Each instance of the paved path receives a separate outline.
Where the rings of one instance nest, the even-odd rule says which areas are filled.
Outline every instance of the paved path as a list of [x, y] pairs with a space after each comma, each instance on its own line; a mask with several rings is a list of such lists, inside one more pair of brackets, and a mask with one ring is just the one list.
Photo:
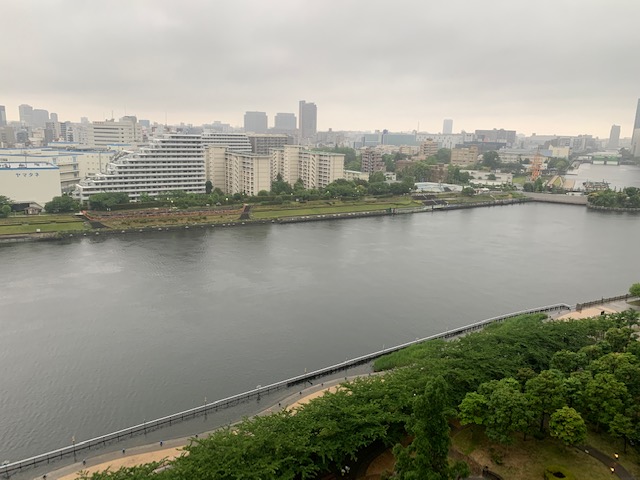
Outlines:
[[628, 472], [623, 466], [618, 463], [616, 459], [602, 452], [591, 446], [587, 445], [587, 446], [576, 447], [578, 448], [591, 456], [595, 458], [610, 468], [613, 468], [613, 472], [622, 480], [635, 480], [635, 477]]

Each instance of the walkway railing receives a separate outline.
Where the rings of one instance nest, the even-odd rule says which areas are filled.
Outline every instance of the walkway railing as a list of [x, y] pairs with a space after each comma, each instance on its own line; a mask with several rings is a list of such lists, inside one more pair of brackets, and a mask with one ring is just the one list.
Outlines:
[[104, 446], [135, 435], [150, 431], [185, 420], [191, 419], [209, 412], [229, 407], [253, 398], [258, 398], [262, 395], [293, 386], [340, 371], [367, 363], [380, 357], [407, 347], [435, 339], [446, 339], [455, 337], [479, 330], [490, 324], [500, 322], [520, 315], [538, 313], [546, 313], [562, 310], [571, 310], [570, 306], [563, 303], [515, 312], [491, 318], [465, 326], [445, 331], [441, 333], [418, 339], [361, 356], [330, 366], [232, 396], [183, 411], [87, 440], [83, 441], [49, 452], [0, 466], [0, 472], [8, 478], [11, 473], [67, 457], [75, 457], [80, 452]]
[[627, 300], [633, 296], [629, 294], [615, 296], [614, 297], [602, 298], [599, 300], [597, 300], [581, 303], [576, 304], [575, 311], [580, 311], [585, 308], [596, 305], [600, 305], [606, 303], [622, 300]]

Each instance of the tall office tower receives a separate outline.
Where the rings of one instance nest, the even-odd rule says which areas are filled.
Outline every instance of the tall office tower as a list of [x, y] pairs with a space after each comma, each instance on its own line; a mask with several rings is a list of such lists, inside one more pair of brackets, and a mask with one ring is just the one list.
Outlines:
[[31, 105], [23, 104], [18, 107], [19, 109], [19, 116], [20, 122], [28, 126], [32, 126], [32, 121], [33, 109]]
[[446, 135], [451, 134], [452, 134], [453, 126], [453, 120], [451, 119], [444, 119], [443, 124], [443, 128], [442, 133]]
[[1, 105], [0, 106], [0, 127], [3, 127], [7, 125], [6, 115], [6, 111], [5, 106]]
[[299, 103], [299, 125], [300, 137], [302, 141], [311, 139], [317, 134], [317, 108], [315, 103], [308, 103], [302, 99]]
[[244, 116], [244, 128], [245, 132], [249, 133], [267, 133], [268, 127], [268, 118], [265, 112], [247, 111]]
[[278, 130], [285, 130], [292, 131], [297, 128], [297, 121], [296, 117], [294, 113], [277, 113], [275, 116], [274, 128]]
[[609, 140], [607, 145], [607, 149], [615, 150], [618, 149], [619, 145], [620, 131], [620, 126], [618, 125], [612, 125], [610, 133]]
[[48, 122], [50, 118], [49, 117], [49, 111], [42, 109], [33, 109], [32, 114], [32, 126], [40, 128], [45, 128], [46, 122]]
[[50, 120], [53, 122], [58, 122], [58, 114], [53, 112], [50, 115]]
[[635, 119], [633, 129], [631, 149], [631, 153], [632, 153], [634, 157], [640, 157], [640, 98], [638, 101]]

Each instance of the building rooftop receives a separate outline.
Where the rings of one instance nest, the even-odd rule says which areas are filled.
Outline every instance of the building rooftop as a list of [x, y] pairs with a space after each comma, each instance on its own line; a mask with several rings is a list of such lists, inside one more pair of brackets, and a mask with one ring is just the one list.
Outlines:
[[51, 169], [55, 170], [60, 168], [53, 164], [46, 162], [13, 162], [3, 161], [2, 162], [0, 158], [0, 171], [8, 169], [15, 170], [20, 170], [43, 169]]

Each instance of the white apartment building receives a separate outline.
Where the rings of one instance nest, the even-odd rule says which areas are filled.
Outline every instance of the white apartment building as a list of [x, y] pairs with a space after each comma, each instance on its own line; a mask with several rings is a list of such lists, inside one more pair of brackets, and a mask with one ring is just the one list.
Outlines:
[[344, 163], [344, 155], [327, 152], [317, 152], [308, 150], [298, 145], [287, 145], [280, 149], [274, 149], [270, 155], [257, 155], [238, 152], [231, 152], [227, 147], [211, 145], [204, 148], [206, 161], [207, 179], [212, 181], [213, 185], [221, 189], [225, 194], [244, 193], [251, 195], [255, 195], [262, 190], [270, 191], [271, 183], [280, 174], [285, 181], [293, 185], [298, 179], [302, 179], [306, 189], [322, 188], [340, 178], [345, 178]]
[[87, 200], [93, 194], [104, 192], [126, 192], [132, 200], [136, 200], [144, 193], [154, 197], [176, 190], [185, 191], [189, 193], [205, 193], [206, 174], [201, 135], [175, 134], [166, 134], [155, 139], [147, 146], [136, 152], [121, 152], [115, 155], [112, 161], [107, 164], [105, 172], [80, 181], [74, 192], [74, 196], [83, 201]]
[[12, 161], [4, 161], [0, 158], [0, 193], [17, 203], [35, 202], [44, 207], [44, 205], [55, 197], [61, 195], [60, 168], [48, 162]]
[[242, 133], [210, 132], [206, 132], [202, 134], [202, 143], [206, 146], [214, 145], [219, 146], [226, 146], [230, 152], [252, 153], [252, 147], [249, 138], [246, 134]]
[[136, 117], [124, 117], [119, 121], [110, 120], [106, 121], [97, 121], [85, 126], [84, 130], [78, 140], [84, 144], [93, 147], [107, 147], [112, 144], [131, 144], [135, 145], [140, 144], [143, 140], [141, 125], [137, 121]]
[[324, 188], [335, 180], [345, 178], [344, 167], [344, 155], [328, 152], [311, 151], [299, 145], [287, 145], [280, 149], [272, 150], [272, 180], [275, 180], [278, 174], [282, 175], [283, 179], [292, 185], [300, 178], [303, 182], [306, 189]]
[[260, 190], [271, 191], [271, 155], [257, 155], [249, 153], [234, 152], [223, 146], [205, 146], [205, 156], [207, 179], [211, 181], [215, 187], [219, 188], [226, 194], [243, 193], [253, 196], [257, 195]]

